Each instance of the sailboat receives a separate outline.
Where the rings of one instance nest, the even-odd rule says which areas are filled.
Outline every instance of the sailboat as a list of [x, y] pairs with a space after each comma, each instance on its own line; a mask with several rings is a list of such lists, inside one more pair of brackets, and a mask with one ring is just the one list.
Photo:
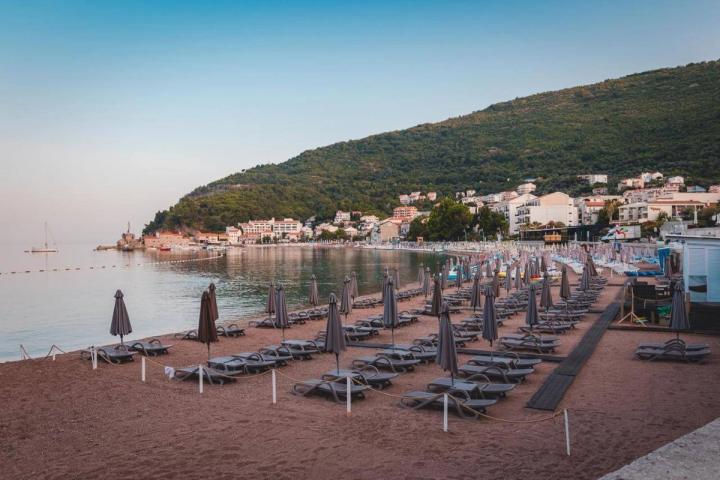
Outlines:
[[53, 247], [49, 247], [48, 242], [48, 229], [47, 222], [45, 222], [44, 225], [45, 238], [43, 247], [36, 247], [32, 246], [30, 250], [25, 252], [34, 253], [57, 253], [58, 249]]

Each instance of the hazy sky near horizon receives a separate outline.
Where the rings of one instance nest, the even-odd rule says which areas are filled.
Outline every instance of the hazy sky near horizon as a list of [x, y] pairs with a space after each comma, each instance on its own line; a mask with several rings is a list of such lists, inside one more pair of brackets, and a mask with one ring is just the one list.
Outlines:
[[226, 1], [0, 1], [0, 228], [0, 244], [20, 243], [27, 247], [42, 240], [42, 222], [48, 219], [57, 242], [114, 242], [129, 220], [136, 232], [159, 211], [195, 187], [256, 164], [281, 162], [311, 148], [465, 114], [508, 99], [662, 67], [720, 58], [720, 1], [619, 1], [597, 2], [559, 1], [410, 1], [319, 2]]

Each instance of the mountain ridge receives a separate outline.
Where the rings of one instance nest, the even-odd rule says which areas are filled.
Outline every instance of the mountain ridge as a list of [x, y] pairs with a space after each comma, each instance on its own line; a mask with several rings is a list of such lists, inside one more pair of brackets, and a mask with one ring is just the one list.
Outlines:
[[193, 190], [168, 210], [160, 211], [146, 227], [146, 233], [165, 228], [216, 230], [253, 218], [290, 216], [303, 219], [313, 215], [329, 218], [336, 209], [359, 210], [386, 215], [397, 203], [397, 195], [415, 190], [435, 190], [445, 195], [471, 188], [483, 193], [512, 189], [526, 177], [537, 177], [540, 193], [560, 189], [577, 195], [588, 190], [575, 177], [583, 173], [608, 173], [614, 179], [638, 174], [642, 170], [659, 170], [666, 174], [686, 176], [691, 182], [705, 184], [720, 182], [720, 62], [716, 60], [677, 67], [652, 70], [591, 84], [540, 93], [490, 105], [484, 109], [434, 123], [424, 123], [411, 127], [310, 149], [282, 163], [261, 165], [233, 174]]

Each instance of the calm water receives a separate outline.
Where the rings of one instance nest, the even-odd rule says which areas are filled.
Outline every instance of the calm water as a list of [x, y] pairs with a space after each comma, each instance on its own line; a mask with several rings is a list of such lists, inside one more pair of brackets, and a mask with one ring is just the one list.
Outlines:
[[[21, 248], [5, 248], [0, 255], [0, 361], [19, 359], [19, 345], [23, 344], [31, 355], [45, 354], [53, 343], [66, 350], [111, 343], [116, 339], [108, 334], [116, 289], [122, 289], [133, 328], [131, 339], [196, 328], [201, 293], [211, 281], [216, 283], [220, 321], [257, 315], [263, 311], [269, 281], [280, 280], [285, 287], [289, 308], [305, 305], [310, 275], [316, 274], [322, 302], [331, 292], [340, 293], [343, 276], [352, 271], [357, 272], [360, 295], [379, 291], [384, 267], [400, 268], [401, 282], [416, 281], [419, 262], [433, 265], [436, 259], [429, 254], [352, 249], [330, 249], [306, 247], [233, 249], [223, 258], [183, 262], [177, 261], [201, 259], [214, 254], [205, 252], [144, 252], [92, 251], [93, 245], [63, 245], [57, 254], [24, 254]], [[32, 270], [32, 273], [10, 274], [6, 272]]]

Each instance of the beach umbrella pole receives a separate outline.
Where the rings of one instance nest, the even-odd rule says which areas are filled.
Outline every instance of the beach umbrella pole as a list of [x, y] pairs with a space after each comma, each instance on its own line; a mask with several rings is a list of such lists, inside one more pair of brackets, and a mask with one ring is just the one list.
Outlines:
[[339, 375], [339, 370], [340, 372], [339, 365], [339, 353], [336, 352], [335, 354], [336, 360], [336, 367], [338, 375]]

